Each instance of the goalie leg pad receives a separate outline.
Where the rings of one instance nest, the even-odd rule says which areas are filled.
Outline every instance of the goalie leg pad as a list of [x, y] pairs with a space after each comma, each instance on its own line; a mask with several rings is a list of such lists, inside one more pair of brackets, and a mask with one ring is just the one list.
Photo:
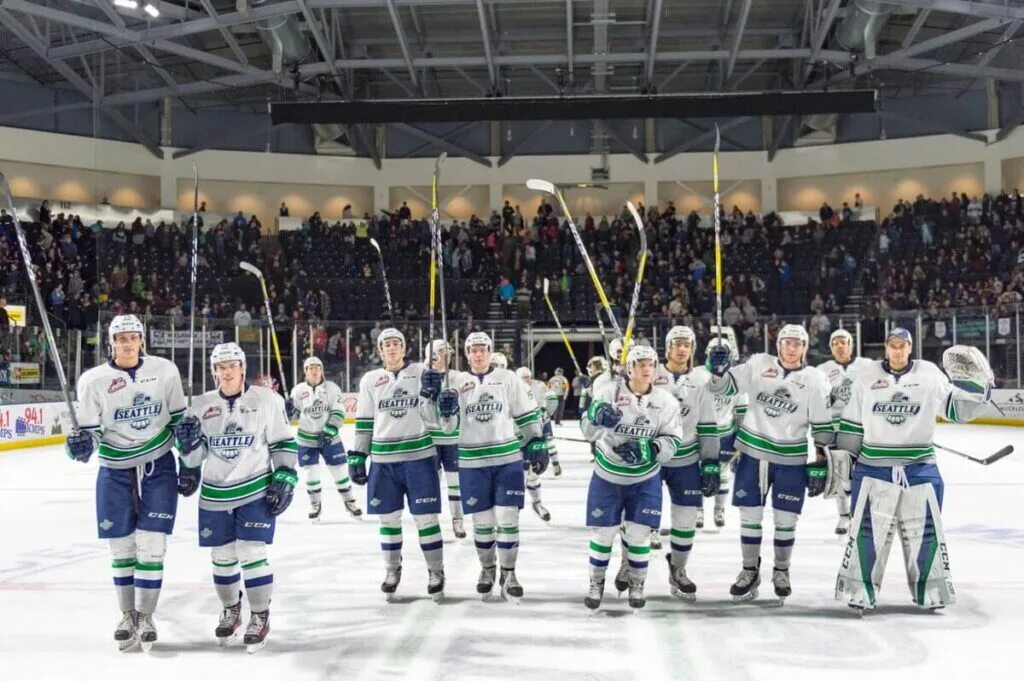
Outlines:
[[941, 520], [941, 504], [942, 482], [935, 464], [918, 464], [906, 468], [911, 486], [903, 491], [898, 511], [900, 537], [903, 550], [908, 586], [913, 600], [917, 605], [928, 608], [938, 608], [955, 604], [956, 596], [951, 577], [947, 547]]
[[842, 499], [849, 494], [852, 463], [853, 459], [852, 454], [847, 451], [826, 446], [824, 450], [826, 458], [827, 470], [824, 495], [824, 499], [838, 498]]
[[[873, 608], [881, 585], [888, 556], [897, 526], [897, 514], [902, 490], [899, 486], [887, 481], [871, 477], [869, 472], [862, 470], [873, 467], [858, 465], [855, 470], [853, 485], [853, 494], [855, 501], [851, 530], [837, 579], [835, 595], [836, 599], [849, 605], [862, 608]], [[878, 473], [885, 474], [889, 472], [889, 468], [878, 468]]]

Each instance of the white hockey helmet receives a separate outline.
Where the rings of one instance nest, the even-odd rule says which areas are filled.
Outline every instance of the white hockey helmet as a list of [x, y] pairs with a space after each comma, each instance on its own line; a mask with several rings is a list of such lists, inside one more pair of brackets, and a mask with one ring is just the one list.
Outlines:
[[806, 359], [806, 356], [809, 343], [809, 337], [807, 331], [803, 326], [795, 324], [786, 324], [780, 330], [777, 337], [776, 348], [778, 353], [784, 340], [797, 340], [804, 345], [802, 359]]
[[313, 366], [319, 366], [322, 371], [324, 366], [322, 361], [318, 357], [314, 356], [311, 356], [304, 360], [303, 365], [303, 371], [307, 370]]
[[844, 329], [838, 329], [833, 331], [830, 337], [829, 342], [830, 346], [837, 338], [845, 339], [848, 344], [852, 346], [853, 342], [853, 338], [852, 334], [848, 331]]
[[108, 338], [111, 345], [113, 345], [115, 336], [120, 333], [139, 333], [145, 341], [145, 331], [143, 323], [136, 315], [127, 314], [125, 315], [118, 315], [113, 318], [109, 325], [108, 332]]
[[633, 344], [630, 348], [627, 358], [626, 365], [627, 374], [632, 374], [633, 370], [638, 362], [642, 360], [651, 360], [656, 368], [659, 360], [656, 353], [651, 346]]
[[530, 368], [526, 366], [523, 366], [516, 369], [515, 373], [518, 378], [527, 382], [531, 381], [533, 376]]
[[601, 373], [607, 370], [608, 365], [606, 357], [600, 356], [594, 356], [589, 359], [586, 366], [588, 373], [592, 375]]
[[403, 350], [406, 348], [406, 340], [404, 334], [396, 328], [390, 327], [381, 331], [377, 339], [377, 349], [382, 352], [385, 341], [393, 339], [397, 339], [400, 340]]
[[431, 359], [435, 359], [443, 352], [447, 353], [450, 357], [453, 352], [451, 345], [442, 339], [436, 339], [431, 342], [429, 349], [429, 355]]
[[241, 363], [242, 371], [244, 376], [246, 369], [246, 357], [244, 352], [240, 346], [233, 342], [224, 343], [218, 344], [212, 349], [210, 359], [211, 371], [216, 377], [216, 368], [218, 364], [224, 362], [237, 361]]
[[494, 346], [489, 335], [484, 332], [477, 331], [469, 334], [464, 343], [464, 349], [467, 355], [471, 347], [481, 345], [485, 345], [490, 352]]
[[[613, 365], [620, 363], [620, 359], [622, 354], [623, 342], [622, 338], [614, 338], [609, 344], [609, 351], [611, 355], [611, 360]], [[630, 349], [635, 345], [634, 341], [630, 338]]]
[[508, 361], [506, 356], [501, 352], [494, 352], [491, 356], [491, 365], [496, 368], [504, 369], [508, 369]]
[[697, 341], [696, 336], [691, 327], [679, 325], [671, 328], [667, 333], [665, 337], [666, 349], [666, 358], [669, 349], [675, 341], [682, 340], [689, 343], [691, 348], [691, 362], [697, 351]]

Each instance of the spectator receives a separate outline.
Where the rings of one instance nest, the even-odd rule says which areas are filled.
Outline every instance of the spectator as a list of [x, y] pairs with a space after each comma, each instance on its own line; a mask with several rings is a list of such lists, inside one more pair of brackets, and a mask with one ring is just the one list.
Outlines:
[[238, 310], [235, 313], [233, 318], [235, 326], [240, 327], [250, 327], [252, 320], [251, 314], [248, 311], [245, 303], [241, 303]]
[[282, 200], [279, 210], [279, 217], [289, 217], [289, 210], [285, 202]]

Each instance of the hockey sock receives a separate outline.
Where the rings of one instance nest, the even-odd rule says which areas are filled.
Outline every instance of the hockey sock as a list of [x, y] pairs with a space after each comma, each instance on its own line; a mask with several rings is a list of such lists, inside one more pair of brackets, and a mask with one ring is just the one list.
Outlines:
[[592, 581], [601, 581], [605, 579], [605, 575], [609, 564], [612, 548], [618, 527], [592, 527], [589, 548], [589, 573]]
[[213, 579], [216, 592], [222, 604], [226, 607], [234, 606], [239, 601], [241, 574], [234, 541], [226, 544], [212, 549], [211, 554], [213, 569]]
[[238, 540], [235, 545], [244, 576], [245, 592], [252, 612], [263, 612], [269, 609], [273, 587], [273, 574], [267, 558], [266, 543], [258, 541], [246, 541]]
[[443, 546], [438, 516], [434, 514], [413, 515], [418, 530], [419, 542], [428, 570], [437, 571], [443, 570]]
[[494, 567], [496, 559], [496, 518], [494, 508], [472, 514], [474, 529], [474, 540], [479, 559], [482, 567]]
[[836, 496], [835, 500], [836, 502], [837, 510], [840, 515], [851, 515], [850, 486], [849, 481], [843, 485], [843, 493]]
[[795, 540], [795, 533], [798, 517], [796, 513], [774, 509], [773, 513], [774, 531], [774, 549], [775, 555], [774, 568], [784, 570], [789, 568]]
[[514, 569], [517, 561], [519, 542], [519, 529], [518, 525], [519, 515], [519, 508], [511, 506], [499, 506], [494, 509], [497, 521], [497, 551], [501, 569]]
[[112, 561], [113, 580], [120, 610], [125, 611], [135, 610], [134, 574], [136, 563], [136, 552], [135, 535], [132, 533], [127, 536], [109, 539], [109, 544]]
[[136, 589], [136, 610], [144, 614], [154, 614], [162, 586], [162, 581], [167, 534], [142, 530], [136, 530], [136, 543], [137, 553], [134, 584]]
[[674, 503], [671, 507], [671, 529], [670, 534], [671, 558], [672, 566], [676, 568], [685, 567], [691, 550], [696, 530], [697, 507], [676, 505]]
[[448, 498], [452, 519], [464, 517], [461, 505], [461, 495], [459, 481], [459, 476], [457, 471], [444, 471], [445, 478], [448, 490]]
[[354, 501], [355, 499], [348, 474], [347, 465], [329, 465], [328, 468], [335, 482], [336, 489], [342, 497], [344, 501]]
[[541, 493], [540, 495], [541, 484], [539, 476], [531, 470], [528, 470], [526, 477], [526, 487], [531, 502], [535, 503], [541, 501]]
[[651, 527], [628, 521], [625, 524], [625, 536], [627, 544], [628, 571], [631, 577], [642, 583], [646, 577], [650, 553], [650, 541]]
[[761, 523], [764, 510], [762, 506], [750, 507], [739, 507], [741, 523], [740, 532], [742, 560], [745, 568], [756, 569], [759, 563], [762, 538], [762, 527]]
[[319, 464], [305, 467], [306, 479], [306, 489], [311, 502], [320, 502], [321, 498], [321, 484], [319, 472]]
[[379, 516], [379, 530], [382, 550], [386, 567], [390, 569], [397, 568], [401, 565], [402, 537], [402, 510]]

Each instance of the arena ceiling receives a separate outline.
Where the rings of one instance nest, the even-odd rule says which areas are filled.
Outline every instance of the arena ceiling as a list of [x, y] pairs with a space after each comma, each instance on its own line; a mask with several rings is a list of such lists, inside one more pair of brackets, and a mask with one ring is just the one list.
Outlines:
[[[719, 122], [749, 132], [726, 137], [725, 147], [775, 150], [816, 134], [818, 143], [845, 139], [947, 132], [974, 136], [977, 129], [997, 127], [1003, 135], [1020, 123], [1024, 65], [1021, 43], [1024, 0], [909, 0], [339, 0], [0, 0], [0, 83], [34, 85], [59, 93], [49, 103], [8, 101], [0, 112], [0, 125], [31, 126], [33, 120], [76, 111], [97, 111], [123, 134], [157, 152], [163, 142], [158, 118], [136, 113], [169, 106], [186, 109], [198, 122], [204, 112], [234, 112], [267, 119], [269, 101], [564, 96], [595, 94], [811, 91], [858, 87], [879, 90], [880, 104], [874, 128], [833, 121], [798, 120], [796, 116]], [[404, 155], [443, 151], [473, 157], [530, 151], [523, 137], [546, 135], [556, 154], [573, 151], [557, 147], [562, 136], [536, 126], [520, 130], [515, 148], [490, 134], [474, 136], [468, 124], [420, 127], [398, 123], [381, 130], [367, 125], [333, 132], [361, 154], [375, 157], [409, 139]], [[650, 135], [597, 121], [587, 133], [590, 152], [626, 151], [651, 160], [705, 136], [710, 123], [672, 121], [680, 135]], [[192, 137], [184, 153], [219, 145], [215, 128]]]

